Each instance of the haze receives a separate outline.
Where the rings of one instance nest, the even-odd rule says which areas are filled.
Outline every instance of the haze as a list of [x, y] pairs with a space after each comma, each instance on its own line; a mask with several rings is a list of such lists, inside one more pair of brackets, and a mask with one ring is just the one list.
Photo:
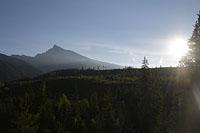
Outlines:
[[192, 26], [197, 18], [195, 17], [200, 4], [200, 0], [166, 0], [168, 1], [156, 0], [147, 1], [141, 0], [128, 0], [124, 1], [120, 0], [75, 0], [77, 1], [69, 0], [0, 0], [0, 53], [11, 55], [12, 54], [19, 54], [34, 55], [45, 51], [56, 44], [66, 49], [72, 50], [88, 57], [99, 60], [122, 65], [140, 67], [142, 58], [146, 55], [151, 67], [160, 66], [177, 66], [179, 58], [169, 53], [168, 49], [170, 46], [169, 42], [174, 38], [182, 38], [186, 41], [191, 35], [193, 27]]

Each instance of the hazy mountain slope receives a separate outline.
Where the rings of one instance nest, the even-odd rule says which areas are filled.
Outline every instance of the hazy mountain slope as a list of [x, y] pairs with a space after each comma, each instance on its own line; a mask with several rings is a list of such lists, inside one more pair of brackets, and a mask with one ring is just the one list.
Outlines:
[[58, 46], [54, 45], [53, 48], [52, 48], [45, 52], [41, 54], [37, 54], [35, 57], [21, 56], [17, 55], [13, 55], [13, 57], [23, 60], [31, 64], [39, 69], [44, 72], [46, 72], [63, 69], [75, 69], [73, 68], [82, 69], [80, 68], [87, 69], [89, 68], [94, 69], [111, 69], [122, 68], [122, 66], [117, 65], [99, 61], [88, 58], [72, 51], [68, 50], [66, 50]]
[[33, 77], [39, 75], [41, 72], [37, 69], [35, 68], [31, 65], [26, 62], [9, 56], [2, 54], [0, 54], [0, 80], [14, 80], [18, 79], [27, 78]]

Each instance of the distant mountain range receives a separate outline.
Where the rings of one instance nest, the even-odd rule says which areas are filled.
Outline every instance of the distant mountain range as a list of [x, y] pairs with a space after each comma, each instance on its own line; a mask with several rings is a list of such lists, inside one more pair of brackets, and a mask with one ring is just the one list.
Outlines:
[[25, 78], [29, 78], [34, 77], [40, 74], [42, 72], [40, 71], [31, 65], [26, 62], [9, 56], [2, 54], [0, 54], [0, 81], [13, 80]]
[[100, 61], [88, 58], [75, 52], [70, 50], [66, 50], [56, 45], [54, 45], [54, 46], [45, 52], [37, 55], [33, 57], [24, 55], [15, 55], [9, 56], [1, 54], [0, 59], [0, 66], [1, 70], [0, 71], [0, 76], [1, 74], [0, 80], [5, 79], [15, 79], [27, 77], [32, 77], [39, 74], [46, 73], [52, 71], [67, 69], [93, 69], [97, 70], [110, 69], [116, 69], [123, 68], [122, 66], [105, 62]]
[[27, 56], [12, 55], [12, 57], [22, 60], [29, 63], [40, 70], [44, 72], [48, 72], [57, 70], [66, 69], [108, 69], [113, 69], [122, 68], [122, 66], [117, 65], [99, 61], [91, 59], [87, 57], [81, 55], [75, 52], [68, 50], [66, 50], [56, 45], [55, 45], [47, 51], [41, 54], [37, 54], [37, 55], [33, 57]]

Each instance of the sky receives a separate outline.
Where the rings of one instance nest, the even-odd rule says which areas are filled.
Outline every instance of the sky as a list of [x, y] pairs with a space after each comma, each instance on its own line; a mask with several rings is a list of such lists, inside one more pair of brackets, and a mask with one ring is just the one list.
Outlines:
[[146, 55], [151, 67], [168, 66], [177, 66], [179, 58], [169, 53], [169, 42], [174, 38], [184, 38], [185, 40], [189, 39], [192, 33], [195, 22], [197, 18], [196, 14], [197, 14], [199, 10], [200, 0], [0, 0], [0, 52], [8, 55], [15, 54], [34, 56], [38, 53], [42, 53], [50, 48], [55, 44], [66, 49], [75, 51], [90, 58], [126, 66], [140, 67], [142, 58]]

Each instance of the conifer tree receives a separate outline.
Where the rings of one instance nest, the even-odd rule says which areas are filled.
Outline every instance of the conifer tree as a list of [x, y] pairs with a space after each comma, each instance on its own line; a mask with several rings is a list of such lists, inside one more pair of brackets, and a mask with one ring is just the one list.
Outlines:
[[70, 132], [70, 126], [72, 126], [71, 108], [71, 102], [70, 102], [65, 94], [61, 94], [63, 95], [60, 97], [58, 102], [57, 105], [56, 118], [58, 122], [57, 123], [58, 127], [58, 131], [61, 132]]
[[198, 17], [198, 20], [197, 20], [195, 25], [194, 28], [192, 35], [188, 42], [189, 50], [189, 52], [187, 56], [182, 59], [180, 63], [182, 63], [186, 66], [199, 66], [200, 64], [200, 10], [198, 15], [197, 13]]
[[145, 68], [149, 68], [148, 65], [149, 65], [146, 55], [142, 61], [142, 68], [147, 69]]
[[33, 114], [30, 113], [30, 95], [29, 97], [28, 93], [25, 93], [24, 97], [20, 98], [19, 99], [17, 107], [16, 116], [16, 117], [13, 122], [13, 128], [10, 129], [10, 133], [15, 132], [28, 133], [26, 132], [32, 133], [36, 133], [38, 129], [37, 120], [38, 119], [37, 115]]

